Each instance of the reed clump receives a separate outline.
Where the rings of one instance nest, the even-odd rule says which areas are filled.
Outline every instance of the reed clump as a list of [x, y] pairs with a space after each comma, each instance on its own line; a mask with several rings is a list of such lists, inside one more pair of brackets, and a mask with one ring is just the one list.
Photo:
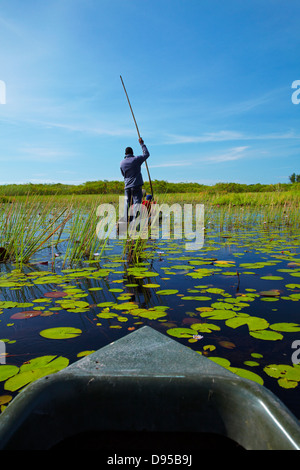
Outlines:
[[50, 198], [46, 203], [38, 198], [27, 197], [23, 200], [16, 199], [6, 203], [2, 203], [0, 207], [0, 245], [2, 249], [2, 261], [13, 261], [17, 263], [25, 263], [49, 241], [70, 216], [67, 214], [68, 208], [64, 207], [57, 208]]

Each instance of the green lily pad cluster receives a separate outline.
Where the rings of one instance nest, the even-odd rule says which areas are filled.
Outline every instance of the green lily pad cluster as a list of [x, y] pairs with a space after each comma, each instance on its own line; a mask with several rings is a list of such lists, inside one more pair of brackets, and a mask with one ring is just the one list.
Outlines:
[[237, 367], [233, 367], [228, 359], [217, 357], [210, 357], [209, 359], [218, 364], [237, 375], [241, 377], [255, 382], [261, 385], [265, 384], [264, 383], [263, 379], [257, 374], [247, 369], [245, 369]]
[[[156, 320], [164, 317], [167, 315], [166, 311], [168, 308], [168, 306], [156, 306], [148, 309], [146, 308], [140, 308], [136, 303], [132, 302], [125, 302], [120, 304], [111, 302], [99, 303], [98, 306], [105, 308], [96, 316], [100, 318], [107, 319], [113, 318], [119, 321], [124, 322], [128, 320], [124, 315], [129, 314], [133, 316], [150, 320]], [[112, 310], [123, 311], [123, 317], [118, 313], [112, 311]]]
[[264, 368], [265, 373], [271, 377], [276, 378], [279, 386], [287, 389], [292, 388], [296, 388], [300, 381], [300, 365], [292, 365], [294, 366], [283, 364], [270, 364]]
[[4, 381], [4, 390], [12, 392], [18, 391], [38, 379], [45, 376], [52, 374], [61, 370], [68, 366], [69, 361], [66, 357], [51, 355], [47, 355], [45, 356], [37, 357], [23, 364], [20, 368], [13, 365], [0, 365], [0, 381]]
[[[275, 323], [271, 324], [266, 319], [245, 313], [244, 309], [248, 308], [255, 299], [260, 298], [260, 295], [274, 297], [280, 295], [277, 291], [273, 290], [266, 292], [262, 292], [259, 294], [251, 292], [239, 296], [235, 298], [226, 296], [221, 300], [211, 303], [209, 308], [196, 308], [196, 310], [200, 311], [200, 316], [212, 320], [225, 320], [226, 327], [227, 326], [234, 329], [246, 325], [248, 328], [250, 335], [258, 339], [275, 341], [283, 338], [282, 332], [296, 332], [300, 331], [300, 324], [288, 322]], [[212, 292], [212, 289], [204, 289], [203, 292]], [[200, 297], [194, 297], [195, 300], [202, 298]], [[295, 299], [299, 299], [297, 293], [295, 298]], [[219, 291], [214, 291], [215, 293], [219, 293]]]

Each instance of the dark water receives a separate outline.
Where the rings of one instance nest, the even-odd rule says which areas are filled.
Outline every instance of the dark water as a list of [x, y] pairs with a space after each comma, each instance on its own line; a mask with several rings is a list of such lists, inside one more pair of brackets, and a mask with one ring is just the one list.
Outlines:
[[[297, 232], [275, 231], [258, 232], [254, 230], [227, 234], [208, 232], [202, 250], [187, 252], [184, 240], [156, 241], [149, 240], [138, 264], [133, 266], [121, 256], [123, 245], [120, 241], [110, 241], [99, 262], [82, 262], [76, 266], [62, 269], [60, 255], [55, 259], [54, 273], [51, 264], [51, 250], [39, 254], [31, 265], [23, 267], [24, 277], [17, 277], [14, 266], [2, 265], [2, 274], [0, 280], [1, 294], [0, 301], [13, 301], [19, 304], [13, 308], [4, 306], [0, 319], [0, 339], [5, 340], [6, 354], [5, 363], [20, 367], [25, 362], [40, 356], [51, 355], [66, 357], [70, 363], [77, 361], [79, 352], [96, 350], [146, 324], [169, 336], [176, 327], [189, 328], [195, 322], [213, 324], [220, 328], [209, 332], [198, 332], [202, 339], [172, 337], [177, 341], [211, 358], [216, 357], [226, 358], [232, 367], [237, 367], [253, 372], [263, 379], [264, 385], [278, 396], [296, 416], [300, 419], [299, 384], [289, 389], [281, 387], [276, 378], [269, 376], [263, 369], [270, 364], [284, 364], [292, 366], [292, 343], [300, 338], [300, 331], [281, 332], [282, 338], [274, 341], [259, 339], [250, 335], [248, 326], [244, 325], [234, 328], [227, 325], [225, 320], [203, 317], [197, 308], [208, 307], [215, 303], [247, 297], [243, 307], [235, 312], [265, 319], [271, 325], [279, 323], [300, 323], [299, 298], [289, 296], [300, 292], [300, 246]], [[80, 329], [80, 333], [77, 337], [66, 339], [51, 339], [41, 336], [40, 331], [59, 327], [70, 327]], [[32, 311], [35, 306], [40, 309], [40, 315], [23, 319], [11, 319], [16, 312]], [[135, 315], [133, 310], [116, 310], [115, 306], [132, 301], [144, 310]], [[88, 303], [85, 307], [75, 305], [72, 312], [65, 303], [62, 309], [60, 301], [67, 298]], [[169, 307], [160, 311], [161, 315], [158, 319], [145, 318], [144, 313], [156, 307]], [[67, 292], [69, 296], [62, 298], [51, 298], [44, 295], [54, 291]], [[13, 398], [19, 391], [5, 391], [5, 380], [0, 385], [0, 396], [10, 394]], [[259, 292], [277, 289], [279, 295], [267, 299]], [[120, 315], [110, 318], [96, 316], [104, 312]], [[259, 365], [253, 366], [247, 365], [244, 361], [255, 361]], [[216, 292], [206, 292], [213, 287], [223, 290]], [[16, 285], [5, 286], [4, 282], [16, 282]], [[167, 295], [158, 291], [175, 290]], [[112, 302], [112, 306], [98, 305], [105, 302]], [[252, 353], [260, 354], [260, 358], [253, 358]], [[24, 302], [33, 304], [27, 307], [21, 306]], [[160, 287], [144, 287], [150, 283]], [[268, 280], [264, 276], [277, 276]], [[233, 262], [225, 266], [221, 262]], [[183, 299], [195, 296], [199, 299]], [[255, 295], [247, 302], [250, 294]], [[197, 269], [207, 269], [205, 273]]]

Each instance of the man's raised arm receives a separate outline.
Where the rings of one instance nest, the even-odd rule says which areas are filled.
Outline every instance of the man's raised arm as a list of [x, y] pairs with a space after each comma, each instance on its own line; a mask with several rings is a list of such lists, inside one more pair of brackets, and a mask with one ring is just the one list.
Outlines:
[[139, 138], [139, 142], [142, 148], [143, 154], [142, 156], [135, 157], [141, 160], [142, 162], [146, 160], [150, 155], [150, 154], [142, 138]]

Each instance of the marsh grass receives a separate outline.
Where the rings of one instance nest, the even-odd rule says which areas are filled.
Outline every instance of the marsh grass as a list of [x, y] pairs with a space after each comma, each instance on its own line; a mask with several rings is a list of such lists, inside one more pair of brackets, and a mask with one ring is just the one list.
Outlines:
[[97, 213], [98, 201], [94, 200], [87, 208], [85, 204], [81, 205], [74, 210], [73, 217], [69, 225], [69, 234], [65, 253], [64, 257], [63, 266], [67, 263], [73, 264], [79, 261], [83, 258], [91, 260], [96, 256], [100, 258], [107, 243], [108, 237], [103, 240], [98, 238], [96, 231], [98, 220]]
[[3, 250], [3, 261], [14, 261], [18, 264], [26, 263], [38, 251], [43, 247], [46, 243], [62, 225], [67, 208], [61, 208], [57, 210], [50, 199], [45, 203], [41, 202], [38, 198], [27, 198], [22, 201], [18, 200], [8, 203], [2, 203], [0, 207], [0, 232], [1, 246]]
[[[222, 192], [214, 194], [204, 191], [205, 192], [192, 193], [170, 194], [164, 194], [163, 197], [166, 203], [178, 202], [181, 203], [202, 203], [207, 205], [220, 206], [244, 206], [258, 208], [256, 207], [287, 205], [295, 205], [300, 206], [300, 191], [288, 191], [268, 192], [230, 193]], [[161, 197], [162, 195], [157, 196]]]
[[[1, 203], [0, 208], [0, 253], [1, 261], [11, 261], [20, 267], [31, 260], [33, 256], [46, 247], [50, 247], [52, 251], [52, 261], [54, 261], [54, 249], [60, 245], [64, 245], [63, 265], [74, 263], [83, 258], [91, 260], [97, 252], [100, 259], [108, 239], [99, 240], [96, 233], [96, 227], [98, 222], [97, 211], [98, 205], [102, 203], [110, 203], [114, 205], [118, 216], [119, 195], [88, 195], [66, 196], [57, 195], [55, 196], [37, 196], [17, 197]], [[224, 230], [232, 231], [249, 227], [264, 228], [268, 227], [277, 228], [300, 228], [300, 197], [297, 191], [290, 192], [221, 194], [209, 196], [205, 193], [163, 194], [155, 197], [156, 202], [160, 204], [204, 204], [205, 210], [205, 229]], [[124, 242], [123, 255], [126, 251], [136, 263], [148, 244], [147, 239], [138, 238]]]

